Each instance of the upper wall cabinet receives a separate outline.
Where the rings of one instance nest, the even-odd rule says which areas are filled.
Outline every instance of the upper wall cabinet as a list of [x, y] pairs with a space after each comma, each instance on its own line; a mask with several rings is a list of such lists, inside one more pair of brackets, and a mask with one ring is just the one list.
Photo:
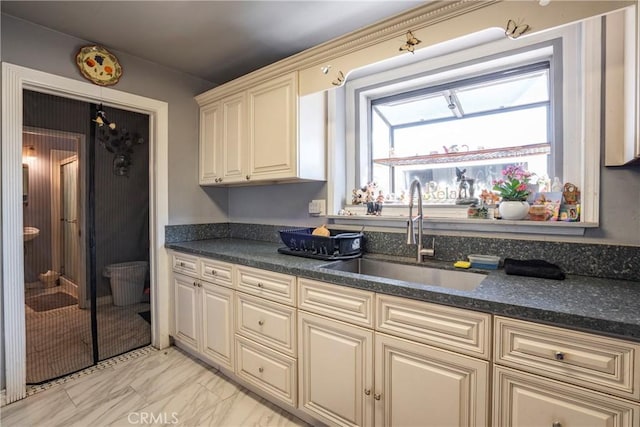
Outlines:
[[212, 89], [212, 93], [220, 92], [221, 98], [213, 98], [210, 92], [196, 98], [200, 105], [200, 166], [199, 181], [201, 185], [232, 185], [279, 181], [326, 180], [326, 95], [321, 93], [303, 97], [298, 96], [298, 72], [291, 72], [229, 93], [224, 87]]
[[619, 166], [632, 162], [640, 157], [640, 9], [637, 5], [609, 15], [606, 17], [605, 50], [606, 73], [605, 77], [607, 90], [605, 96], [604, 112], [605, 122], [605, 166]]

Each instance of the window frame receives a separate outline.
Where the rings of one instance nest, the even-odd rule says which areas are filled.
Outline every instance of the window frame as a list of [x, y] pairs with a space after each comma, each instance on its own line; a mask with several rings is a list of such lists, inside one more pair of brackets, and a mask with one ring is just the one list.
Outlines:
[[[425, 229], [453, 231], [491, 232], [493, 236], [505, 233], [564, 235], [582, 236], [587, 228], [595, 228], [599, 226], [600, 153], [600, 142], [601, 113], [600, 104], [602, 72], [602, 21], [598, 18], [588, 20], [539, 33], [516, 40], [506, 40], [503, 32], [497, 31], [492, 42], [474, 46], [468, 44], [468, 37], [456, 51], [455, 43], [447, 42], [452, 53], [430, 57], [427, 52], [428, 71], [438, 68], [445, 69], [472, 57], [485, 57], [520, 48], [528, 50], [534, 45], [560, 37], [573, 42], [571, 49], [580, 51], [583, 56], [580, 60], [587, 71], [580, 82], [575, 83], [569, 91], [565, 86], [562, 92], [562, 122], [577, 121], [581, 124], [562, 134], [563, 152], [563, 168], [565, 180], [576, 183], [583, 191], [585, 202], [582, 206], [581, 221], [576, 223], [561, 222], [495, 221], [455, 218], [433, 218], [429, 208], [424, 209], [428, 219], [425, 223]], [[406, 65], [401, 68], [383, 67], [379, 64], [374, 64], [375, 75], [363, 68], [350, 73], [347, 83], [330, 97], [334, 116], [345, 113], [345, 136], [330, 142], [330, 150], [337, 150], [330, 168], [337, 173], [329, 181], [330, 216], [329, 222], [341, 226], [359, 227], [367, 225], [389, 229], [405, 226], [408, 210], [385, 205], [382, 217], [365, 216], [362, 207], [349, 205], [353, 188], [366, 181], [367, 176], [362, 176], [362, 161], [368, 161], [368, 154], [363, 152], [357, 130], [368, 125], [368, 118], [358, 106], [367, 101], [363, 88], [378, 90], [389, 83], [398, 85], [407, 79], [407, 75], [418, 75], [426, 72], [423, 62]], [[563, 75], [570, 75], [566, 67], [568, 62], [578, 63], [563, 47]], [[348, 209], [354, 216], [338, 214], [341, 209]], [[567, 165], [568, 158], [580, 158], [572, 165]], [[566, 141], [570, 141], [572, 151], [568, 157]], [[481, 34], [479, 39], [487, 40], [486, 34]], [[581, 39], [576, 36], [581, 33], [585, 33]], [[433, 51], [439, 51], [436, 44]], [[471, 49], [475, 55], [468, 55]], [[572, 103], [567, 105], [570, 98]]]

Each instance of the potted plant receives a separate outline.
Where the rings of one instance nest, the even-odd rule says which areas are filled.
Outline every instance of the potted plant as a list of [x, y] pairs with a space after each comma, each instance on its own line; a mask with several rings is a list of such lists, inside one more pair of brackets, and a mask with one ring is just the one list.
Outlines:
[[503, 219], [510, 220], [520, 220], [526, 218], [529, 211], [529, 204], [526, 200], [530, 193], [529, 184], [531, 178], [534, 174], [523, 169], [520, 165], [516, 166], [509, 166], [502, 171], [503, 178], [498, 180], [493, 181], [493, 191], [500, 195], [502, 200], [499, 205], [500, 214]]

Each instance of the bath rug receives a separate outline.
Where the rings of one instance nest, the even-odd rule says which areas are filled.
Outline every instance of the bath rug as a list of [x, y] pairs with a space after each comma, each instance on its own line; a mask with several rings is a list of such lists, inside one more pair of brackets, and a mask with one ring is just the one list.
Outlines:
[[47, 311], [77, 304], [77, 299], [74, 297], [64, 292], [57, 292], [54, 293], [39, 295], [27, 298], [25, 301], [26, 305], [37, 312]]

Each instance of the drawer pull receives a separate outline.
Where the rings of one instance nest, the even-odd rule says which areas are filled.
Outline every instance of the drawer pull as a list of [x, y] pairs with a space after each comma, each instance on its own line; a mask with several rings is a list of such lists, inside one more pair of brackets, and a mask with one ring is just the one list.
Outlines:
[[555, 359], [559, 361], [563, 361], [565, 358], [565, 356], [563, 352], [557, 351], [554, 356], [555, 356]]
[[210, 274], [215, 276], [217, 274], [216, 270], [212, 269]]
[[552, 423], [552, 427], [562, 427], [562, 424], [558, 421], [556, 421]]
[[259, 320], [258, 322], [259, 326], [263, 326], [264, 325], [264, 321], [263, 320]]
[[182, 262], [179, 262], [179, 266], [182, 267], [184, 267], [184, 262], [180, 261]]
[[380, 399], [381, 401], [381, 394], [377, 393], [374, 394], [374, 399], [379, 401]]
[[264, 370], [261, 366], [258, 370], [261, 374]]
[[365, 395], [369, 396], [371, 394], [371, 390], [369, 389], [365, 389], [364, 392]]

